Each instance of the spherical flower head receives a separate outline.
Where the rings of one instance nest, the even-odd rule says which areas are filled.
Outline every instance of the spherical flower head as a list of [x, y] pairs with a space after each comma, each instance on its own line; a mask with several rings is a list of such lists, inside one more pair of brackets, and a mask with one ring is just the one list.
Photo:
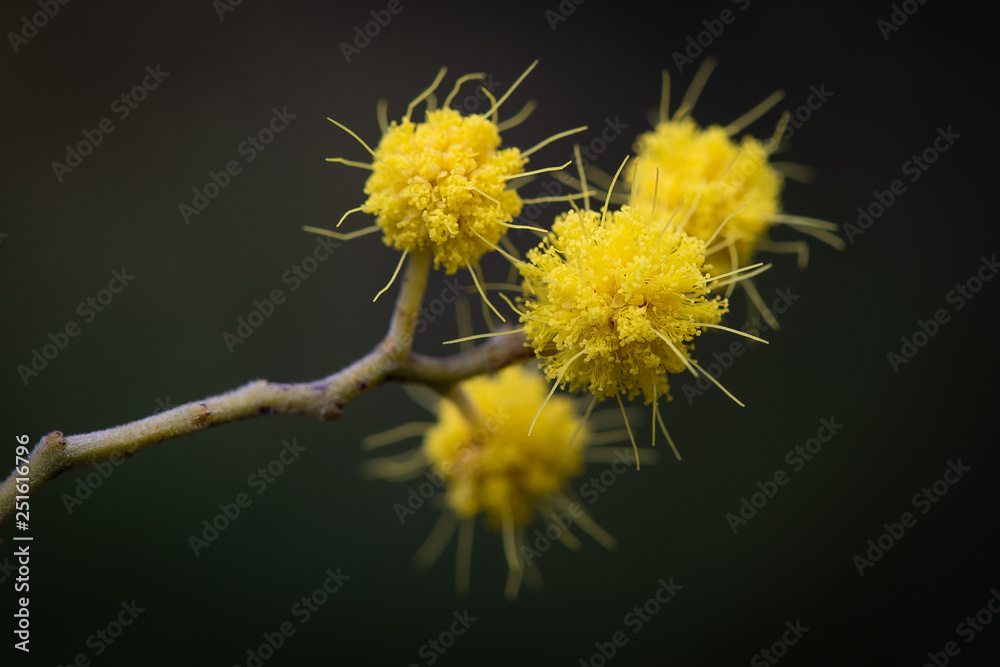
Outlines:
[[603, 216], [596, 211], [571, 211], [557, 218], [546, 241], [528, 253], [528, 262], [521, 265], [525, 292], [523, 322], [525, 333], [548, 378], [567, 383], [572, 391], [585, 390], [602, 399], [622, 394], [632, 398], [642, 395], [647, 404], [668, 393], [667, 373], [683, 372], [703, 323], [717, 324], [729, 306], [724, 298], [707, 298], [711, 288], [705, 260], [705, 242], [670, 225], [653, 223], [637, 209], [627, 207]]
[[706, 241], [710, 239], [725, 219], [732, 215], [712, 245], [731, 239], [736, 243], [738, 266], [732, 266], [729, 251], [725, 248], [712, 254], [711, 261], [720, 273], [746, 265], [772, 223], [773, 216], [781, 211], [780, 195], [784, 177], [768, 163], [770, 153], [766, 145], [753, 137], [744, 136], [738, 145], [721, 126], [701, 128], [689, 117], [659, 123], [654, 130], [641, 135], [637, 140], [638, 169], [625, 172], [636, 192], [635, 203], [636, 207], [652, 210], [655, 198], [656, 217], [660, 219], [670, 215], [683, 203], [674, 220], [683, 220], [694, 206], [684, 228], [688, 233]]
[[506, 188], [509, 178], [523, 171], [525, 160], [517, 148], [498, 149], [501, 141], [497, 125], [484, 115], [464, 116], [454, 109], [444, 108], [427, 112], [425, 121], [417, 124], [406, 118], [387, 129], [374, 153], [373, 171], [364, 188], [368, 197], [361, 210], [377, 215], [377, 223], [384, 231], [384, 242], [398, 249], [410, 251], [433, 250], [435, 268], [443, 266], [448, 274], [477, 261], [490, 248], [482, 239], [495, 245], [506, 230], [505, 225], [521, 212], [522, 201], [516, 192]]
[[569, 479], [582, 471], [581, 445], [577, 444], [586, 440], [586, 432], [577, 433], [582, 424], [569, 398], [556, 396], [551, 399], [528, 437], [529, 427], [549, 389], [540, 374], [522, 366], [511, 366], [491, 377], [479, 376], [461, 384], [468, 401], [465, 412], [449, 400], [442, 402], [438, 423], [425, 434], [423, 449], [435, 471], [444, 476], [449, 506], [460, 517], [468, 519], [484, 512], [489, 526], [499, 528], [507, 516], [515, 528], [523, 526], [532, 518], [535, 506], [560, 491]]

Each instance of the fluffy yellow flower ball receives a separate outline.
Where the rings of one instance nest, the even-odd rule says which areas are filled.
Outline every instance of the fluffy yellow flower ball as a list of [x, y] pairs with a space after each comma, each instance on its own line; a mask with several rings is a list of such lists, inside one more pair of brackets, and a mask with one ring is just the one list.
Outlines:
[[451, 401], [442, 401], [437, 424], [425, 433], [423, 452], [435, 471], [444, 476], [449, 507], [461, 518], [471, 518], [483, 513], [490, 527], [499, 528], [507, 524], [512, 528], [524, 527], [531, 520], [538, 505], [561, 492], [568, 480], [582, 472], [582, 442], [586, 441], [587, 433], [576, 433], [584, 428], [569, 398], [552, 397], [529, 438], [528, 429], [549, 388], [539, 374], [521, 366], [508, 367], [491, 377], [479, 376], [463, 383], [463, 393], [467, 400], [464, 410]]
[[616, 212], [604, 215], [595, 211], [571, 211], [557, 218], [546, 241], [528, 253], [528, 262], [519, 266], [524, 280], [524, 312], [521, 319], [529, 342], [543, 366], [547, 377], [569, 385], [570, 390], [585, 390], [600, 398], [622, 395], [631, 398], [642, 395], [647, 404], [668, 393], [667, 374], [698, 367], [691, 357], [693, 339], [707, 326], [717, 325], [729, 306], [725, 298], [709, 298], [712, 280], [705, 262], [705, 242], [668, 224], [653, 224], [641, 209], [626, 206]]
[[427, 112], [425, 121], [417, 124], [407, 118], [388, 127], [374, 153], [373, 172], [366, 183], [364, 193], [369, 196], [360, 210], [377, 215], [377, 224], [384, 230], [384, 243], [405, 251], [433, 250], [435, 268], [443, 266], [448, 275], [477, 261], [506, 231], [505, 225], [521, 212], [522, 202], [516, 191], [507, 188], [508, 179], [522, 172], [526, 160], [517, 148], [499, 149], [501, 141], [497, 125], [484, 115], [464, 116], [454, 109], [443, 108]]
[[668, 216], [680, 207], [675, 219], [687, 219], [684, 229], [687, 233], [707, 241], [716, 231], [723, 220], [731, 216], [713, 245], [735, 244], [737, 265], [733, 266], [730, 251], [725, 247], [711, 254], [711, 263], [723, 272], [747, 265], [781, 209], [780, 196], [784, 177], [769, 164], [770, 147], [748, 135], [737, 144], [726, 129], [719, 126], [699, 127], [689, 116], [659, 123], [655, 129], [639, 136], [635, 147], [638, 152], [638, 167], [625, 173], [635, 194], [635, 205], [648, 211], [655, 209], [659, 218]]

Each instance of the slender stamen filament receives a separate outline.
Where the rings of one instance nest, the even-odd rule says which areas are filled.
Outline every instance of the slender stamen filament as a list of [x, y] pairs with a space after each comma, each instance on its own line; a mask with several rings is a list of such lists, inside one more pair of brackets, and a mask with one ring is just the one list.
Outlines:
[[677, 459], [679, 462], [681, 460], [681, 456], [666, 428], [662, 417], [657, 409], [655, 412], [657, 420], [661, 429]]
[[640, 468], [640, 463], [638, 449], [630, 427], [626, 412], [620, 394], [615, 394], [618, 401], [624, 421], [636, 458], [636, 466], [637, 472]]
[[596, 191], [583, 191], [579, 193], [572, 193], [564, 195], [552, 196], [545, 196], [527, 199], [522, 199], [523, 203], [528, 204], [548, 202], [567, 202], [571, 203], [577, 199], [584, 199], [589, 212], [589, 196], [598, 192]]
[[669, 121], [670, 82], [670, 78], [669, 71], [665, 69], [662, 72], [661, 99], [659, 109], [659, 123], [665, 123]]
[[589, 404], [581, 420], [574, 431], [567, 448], [567, 455], [571, 449], [572, 446], [583, 427], [587, 422], [595, 406], [598, 401], [598, 397], [595, 395]]
[[526, 314], [519, 310], [514, 305], [506, 295], [502, 292], [498, 293], [502, 299], [506, 302], [511, 309], [521, 317], [526, 317]]
[[458, 78], [448, 96], [444, 99], [443, 107], [449, 107], [454, 98], [457, 94], [462, 84], [468, 81], [486, 78], [486, 73], [470, 73], [462, 76]]
[[553, 135], [545, 139], [537, 144], [526, 150], [521, 152], [521, 156], [526, 158], [535, 152], [546, 146], [550, 143], [557, 140], [586, 130], [588, 126], [580, 126]]
[[528, 435], [530, 436], [534, 426], [543, 409], [561, 383], [566, 372], [575, 360], [584, 354], [587, 350], [582, 350], [564, 363], [549, 393], [536, 414], [528, 430]]
[[362, 445], [364, 449], [368, 450], [384, 446], [395, 443], [407, 438], [424, 434], [428, 428], [435, 424], [432, 422], [409, 422], [383, 432], [368, 436], [362, 440]]
[[615, 174], [610, 187], [609, 187], [604, 207], [602, 210], [601, 222], [603, 223], [605, 216], [609, 209], [610, 200], [614, 186], [614, 185], [629, 159], [631, 156], [626, 156]]
[[383, 289], [379, 291], [373, 299], [373, 303], [385, 292], [387, 291], [395, 280], [399, 272], [408, 253], [408, 250], [404, 250], [393, 274], [389, 281]]
[[692, 359], [692, 364], [713, 383], [721, 390], [741, 407], [745, 407], [746, 406], [732, 394], [711, 375], [703, 369]]
[[481, 286], [475, 270], [470, 263], [466, 259], [466, 265], [477, 289], [482, 299], [497, 316], [504, 322], [506, 322], [506, 320], [489, 300]]
[[442, 67], [431, 85], [426, 89], [408, 105], [406, 113], [403, 119], [404, 123], [409, 122], [413, 109], [422, 101], [432, 95], [439, 85], [448, 69], [446, 67]]
[[491, 242], [475, 230], [471, 230], [477, 237], [489, 246], [498, 252], [514, 265], [517, 266], [524, 263], [520, 260], [512, 256], [504, 250], [495, 244]]
[[706, 246], [710, 245], [721, 231], [728, 221], [740, 212], [746, 205], [740, 207], [724, 219], [705, 243]]
[[784, 91], [778, 90], [773, 93], [764, 100], [725, 127], [724, 130], [728, 136], [732, 136], [738, 133], [755, 121], [768, 111], [782, 99], [785, 95]]
[[713, 276], [707, 279], [705, 283], [709, 283], [718, 280], [747, 271], [763, 266], [763, 262], [758, 262], [758, 263], [737, 269], [721, 274], [717, 276]]
[[691, 83], [682, 100], [676, 115], [675, 120], [684, 117], [692, 111], [695, 104], [717, 63], [715, 57], [707, 57], [697, 71]]
[[388, 114], [388, 99], [382, 98], [377, 101], [376, 108], [376, 114], [380, 129], [383, 134], [389, 129]]
[[559, 171], [563, 169], [567, 166], [572, 163], [572, 161], [568, 161], [559, 167], [547, 167], [527, 172], [523, 172], [516, 174], [504, 176], [504, 180], [508, 181], [524, 177], [536, 175], [540, 173]]
[[815, 218], [803, 216], [784, 214], [775, 214], [769, 217], [771, 221], [788, 224], [793, 226], [810, 227], [832, 231], [836, 231], [840, 228], [835, 223]]
[[579, 144], [574, 144], [574, 156], [578, 169], [581, 184], [582, 184], [581, 190], [583, 191], [584, 197], [585, 210], [589, 212], [590, 210], [590, 192], [588, 187]]
[[354, 138], [376, 159], [378, 159], [378, 157], [368, 144], [354, 132], [341, 123], [329, 117], [328, 120], [338, 126]]
[[678, 349], [665, 335], [658, 331], [654, 330], [654, 331], [682, 361], [688, 370], [697, 378], [698, 374], [691, 362], [691, 360]]
[[[751, 272], [737, 276], [728, 280], [720, 282], [713, 286], [717, 289], [726, 286], [735, 282], [740, 282], [745, 281], [762, 273], [772, 268], [772, 264], [769, 263]], [[752, 267], [747, 267], [743, 269], [738, 270], [743, 271]]]
[[414, 564], [418, 569], [426, 569], [435, 562], [451, 538], [458, 524], [457, 516], [450, 511], [444, 511], [435, 524], [430, 534], [413, 558]]
[[456, 339], [445, 341], [441, 344], [454, 344], [472, 340], [508, 335], [522, 332], [518, 329], [514, 329], [512, 330], [508, 330], [471, 335]]
[[505, 589], [505, 597], [509, 600], [515, 598], [519, 589], [522, 578], [522, 564], [516, 547], [512, 511], [508, 504], [503, 510], [501, 518], [504, 550], [509, 569], [508, 580]]
[[536, 59], [519, 77], [502, 97], [492, 105], [492, 107], [486, 112], [485, 116], [490, 116], [499, 108], [533, 69], [539, 63]]
[[471, 185], [467, 185], [465, 188], [476, 192], [483, 197], [489, 200], [495, 204], [497, 208], [501, 207], [500, 201], [493, 197], [488, 194], [479, 188], [475, 186]]
[[304, 226], [301, 228], [305, 231], [331, 237], [343, 241], [347, 241], [377, 232], [380, 228], [377, 224], [347, 233], [340, 233], [325, 229], [309, 226]]
[[[494, 95], [485, 87], [481, 87], [480, 89], [483, 94], [490, 100], [492, 104], [496, 105], [496, 99]], [[498, 122], [498, 110], [494, 110], [491, 120], [495, 126]]]
[[758, 337], [723, 325], [707, 323], [708, 322], [694, 322], [695, 326], [704, 326], [724, 330], [739, 335], [743, 336], [762, 343], [768, 344], [768, 341]]
[[330, 162], [345, 164], [345, 165], [369, 170], [373, 170], [374, 168], [373, 164], [365, 163], [358, 161], [350, 160], [343, 158], [335, 157], [337, 158], [326, 158], [325, 161]]
[[497, 131], [503, 132], [519, 125], [525, 121], [530, 116], [537, 106], [537, 103], [533, 100], [529, 100], [522, 108], [522, 109], [513, 116], [497, 124]]
[[[577, 512], [572, 513], [576, 517], [577, 525], [603, 546], [609, 550], [615, 548], [616, 544], [616, 540], [595, 522], [586, 511], [581, 515]], [[556, 506], [564, 511], [570, 510], [574, 507], [578, 509], [579, 505], [572, 505], [568, 499], [560, 495], [554, 497], [553, 501]]]

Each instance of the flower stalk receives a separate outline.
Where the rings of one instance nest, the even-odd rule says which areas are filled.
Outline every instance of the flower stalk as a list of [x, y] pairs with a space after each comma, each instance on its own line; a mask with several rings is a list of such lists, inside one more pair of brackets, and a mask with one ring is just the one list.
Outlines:
[[[471, 351], [443, 358], [411, 354], [414, 332], [427, 283], [431, 254], [425, 251], [411, 253], [387, 334], [370, 353], [339, 371], [319, 380], [301, 383], [285, 383], [257, 380], [223, 394], [188, 403], [130, 423], [86, 434], [66, 435], [56, 430], [42, 437], [28, 456], [28, 495], [32, 495], [62, 472], [82, 466], [127, 457], [146, 447], [222, 424], [272, 414], [308, 416], [326, 421], [340, 418], [346, 405], [355, 398], [389, 380], [424, 384], [439, 392], [446, 392], [458, 381], [528, 359], [531, 353], [520, 333], [498, 337]], [[18, 491], [14, 472], [0, 486], [0, 525], [13, 515]]]

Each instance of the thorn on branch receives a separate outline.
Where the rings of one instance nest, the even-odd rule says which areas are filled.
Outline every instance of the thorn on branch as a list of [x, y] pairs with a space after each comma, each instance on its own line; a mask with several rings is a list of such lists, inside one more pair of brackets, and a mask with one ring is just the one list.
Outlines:
[[206, 403], [202, 403], [192, 407], [193, 419], [194, 423], [199, 423], [203, 426], [208, 426], [207, 420], [211, 413], [208, 408]]
[[53, 431], [42, 438], [41, 442], [39, 444], [40, 447], [46, 449], [53, 447], [58, 447], [61, 449], [65, 449], [67, 442], [62, 431]]

